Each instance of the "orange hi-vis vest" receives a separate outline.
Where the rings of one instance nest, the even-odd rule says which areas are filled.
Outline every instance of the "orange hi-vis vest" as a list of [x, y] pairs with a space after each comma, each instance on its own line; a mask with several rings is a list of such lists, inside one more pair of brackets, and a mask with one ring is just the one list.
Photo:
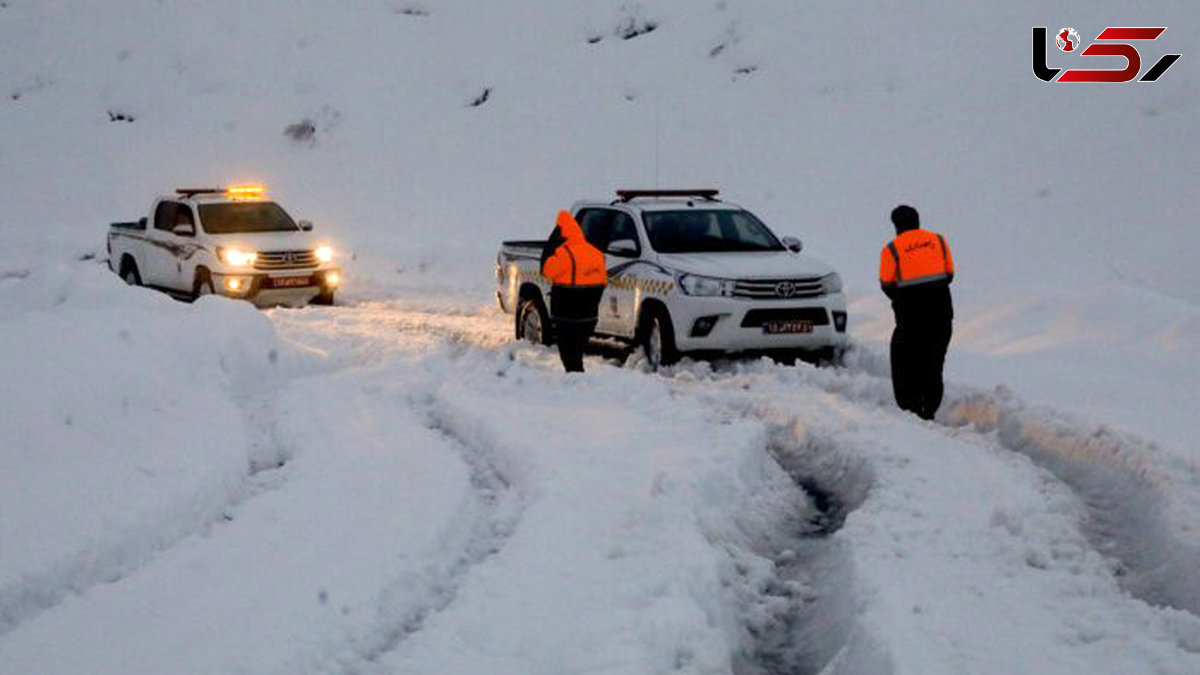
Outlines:
[[555, 285], [575, 287], [588, 286], [605, 286], [607, 279], [607, 272], [603, 253], [586, 241], [581, 229], [571, 214], [565, 210], [559, 212], [557, 220], [558, 228], [565, 240], [546, 261], [543, 266], [543, 274]]
[[940, 234], [920, 229], [912, 229], [898, 235], [881, 250], [880, 281], [884, 287], [905, 287], [953, 278], [954, 266], [952, 257], [944, 239]]

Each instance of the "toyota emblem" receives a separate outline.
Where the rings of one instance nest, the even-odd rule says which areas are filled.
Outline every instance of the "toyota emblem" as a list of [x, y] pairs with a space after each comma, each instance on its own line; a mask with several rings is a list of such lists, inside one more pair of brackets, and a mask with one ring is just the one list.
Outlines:
[[290, 264], [294, 264], [296, 261], [296, 254], [289, 252], [284, 255], [285, 263]]
[[794, 296], [797, 290], [795, 285], [789, 281], [783, 281], [775, 285], [775, 292], [778, 297], [789, 298]]

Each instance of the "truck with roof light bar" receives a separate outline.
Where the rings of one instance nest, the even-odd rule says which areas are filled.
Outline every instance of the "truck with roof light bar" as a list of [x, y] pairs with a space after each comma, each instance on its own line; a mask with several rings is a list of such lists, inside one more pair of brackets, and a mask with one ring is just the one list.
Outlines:
[[185, 299], [214, 294], [251, 301], [260, 306], [283, 305], [332, 304], [343, 277], [330, 245], [314, 235], [310, 221], [296, 221], [258, 185], [236, 185], [225, 188], [179, 188], [174, 194], [156, 198], [149, 215], [136, 221], [112, 223], [108, 233], [109, 267], [130, 285], [149, 286]]
[[[750, 211], [719, 199], [716, 189], [687, 190], [619, 190], [614, 201], [577, 202], [571, 209], [589, 241], [605, 252], [609, 278], [600, 306], [596, 336], [628, 342], [641, 348], [651, 369], [672, 363], [685, 354], [708, 355], [762, 353], [788, 360], [837, 361], [846, 345], [847, 309], [840, 276], [829, 265], [801, 253], [802, 243], [794, 237], [779, 238]], [[497, 300], [501, 308], [515, 317], [515, 338], [550, 345], [554, 340], [549, 314], [549, 283], [540, 272], [540, 255], [544, 240], [502, 242], [496, 263]]]

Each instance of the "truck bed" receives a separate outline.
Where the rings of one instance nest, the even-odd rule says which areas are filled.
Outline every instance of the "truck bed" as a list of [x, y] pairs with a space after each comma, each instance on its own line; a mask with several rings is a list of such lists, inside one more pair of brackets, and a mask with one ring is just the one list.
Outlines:
[[545, 240], [511, 240], [502, 242], [501, 252], [511, 257], [525, 257], [540, 258], [541, 252], [545, 244]]
[[145, 230], [147, 221], [145, 217], [137, 221], [125, 222], [112, 222], [110, 225], [111, 229], [120, 230]]

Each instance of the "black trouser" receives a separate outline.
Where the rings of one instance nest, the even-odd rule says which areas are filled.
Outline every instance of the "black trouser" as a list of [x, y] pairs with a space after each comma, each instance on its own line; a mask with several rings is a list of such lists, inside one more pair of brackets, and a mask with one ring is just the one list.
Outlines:
[[585, 349], [597, 323], [596, 319], [588, 320], [577, 320], [555, 319], [555, 326], [557, 341], [560, 357], [566, 372], [584, 372], [583, 357]]
[[893, 333], [890, 351], [893, 388], [897, 405], [902, 409], [911, 411], [925, 419], [932, 419], [942, 401], [944, 388], [942, 375], [945, 356], [952, 332], [952, 322], [947, 320], [898, 323]]
[[599, 304], [604, 289], [603, 285], [589, 286], [564, 286], [555, 284], [550, 291], [551, 303], [550, 312], [555, 324], [555, 330], [561, 359], [567, 372], [583, 372], [583, 353], [597, 322]]

